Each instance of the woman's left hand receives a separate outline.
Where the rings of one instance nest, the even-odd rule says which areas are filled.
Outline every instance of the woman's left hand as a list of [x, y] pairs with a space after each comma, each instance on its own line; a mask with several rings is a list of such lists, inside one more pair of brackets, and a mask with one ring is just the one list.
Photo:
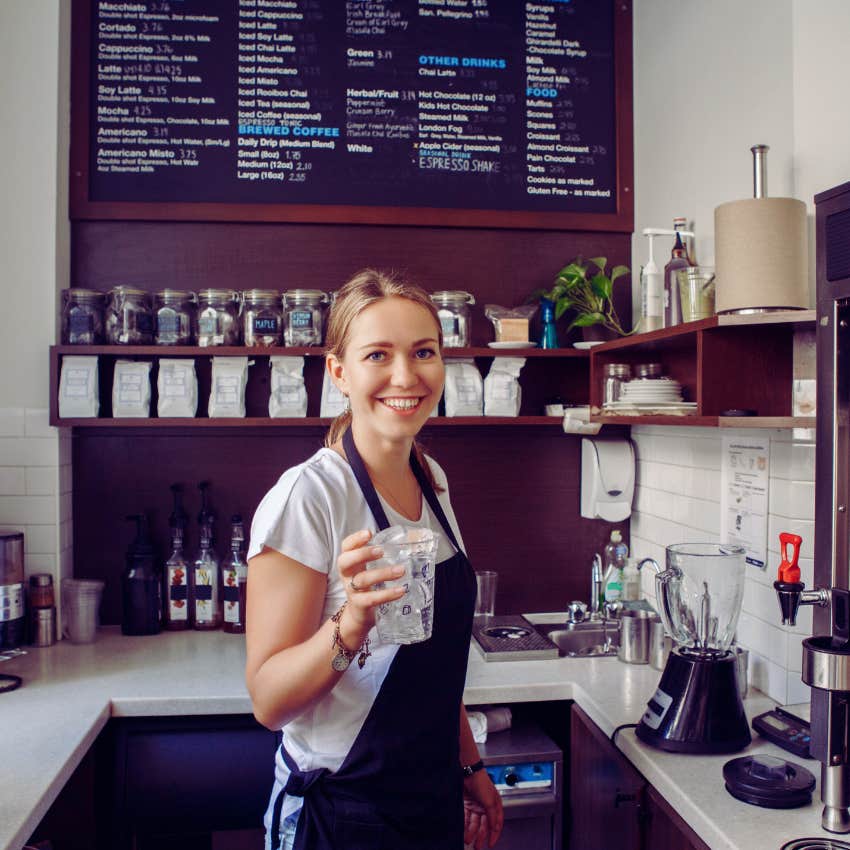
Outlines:
[[487, 847], [493, 847], [501, 832], [503, 824], [503, 811], [501, 798], [486, 770], [479, 770], [471, 776], [464, 779], [464, 811], [465, 817], [464, 842], [478, 850]]

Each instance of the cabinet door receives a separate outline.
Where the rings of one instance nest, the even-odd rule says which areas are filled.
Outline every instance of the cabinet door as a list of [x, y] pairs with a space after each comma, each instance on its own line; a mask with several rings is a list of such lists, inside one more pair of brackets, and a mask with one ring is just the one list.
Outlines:
[[570, 761], [570, 847], [585, 850], [608, 850], [613, 847], [623, 850], [641, 850], [641, 808], [646, 782], [580, 708], [573, 706], [571, 720]]
[[652, 786], [648, 786], [645, 801], [645, 848], [665, 848], [665, 850], [711, 850], [670, 806]]

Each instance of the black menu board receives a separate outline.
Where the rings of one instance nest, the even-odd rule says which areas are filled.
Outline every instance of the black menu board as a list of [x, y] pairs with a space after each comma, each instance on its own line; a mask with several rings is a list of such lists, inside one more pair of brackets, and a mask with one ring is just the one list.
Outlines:
[[218, 218], [215, 208], [224, 205], [232, 219], [244, 208], [249, 219], [384, 221], [520, 226], [575, 226], [576, 215], [615, 225], [624, 217], [621, 157], [627, 137], [631, 164], [631, 128], [618, 127], [617, 34], [624, 4], [599, 0], [87, 0], [75, 0], [75, 60], [85, 50], [86, 127], [75, 133], [77, 174], [88, 179], [83, 192], [76, 192], [78, 218], [137, 205], [136, 218], [167, 210], [157, 217]]

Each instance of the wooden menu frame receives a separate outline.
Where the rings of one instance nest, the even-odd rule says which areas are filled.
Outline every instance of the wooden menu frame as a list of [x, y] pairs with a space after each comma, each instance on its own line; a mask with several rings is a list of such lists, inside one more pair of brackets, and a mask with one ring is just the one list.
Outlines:
[[616, 211], [612, 213], [560, 212], [520, 210], [499, 210], [422, 207], [252, 203], [144, 202], [92, 201], [89, 194], [90, 130], [91, 13], [94, 0], [73, 0], [72, 19], [71, 130], [69, 212], [72, 220], [255, 222], [388, 225], [620, 232], [632, 233], [634, 224], [633, 101], [632, 86], [632, 0], [612, 0], [614, 27], [614, 75], [616, 174]]

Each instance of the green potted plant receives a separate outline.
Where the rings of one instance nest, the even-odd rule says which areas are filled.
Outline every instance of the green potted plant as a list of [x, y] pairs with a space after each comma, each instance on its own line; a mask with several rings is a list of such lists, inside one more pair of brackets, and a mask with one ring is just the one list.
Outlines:
[[538, 290], [532, 294], [531, 299], [547, 299], [554, 307], [554, 316], [557, 321], [569, 310], [573, 310], [575, 314], [567, 329], [580, 328], [606, 329], [620, 336], [625, 336], [635, 332], [637, 328], [627, 332], [622, 326], [613, 303], [613, 288], [616, 281], [629, 273], [629, 268], [620, 264], [612, 268], [609, 276], [606, 272], [607, 258], [603, 257], [590, 258], [585, 262], [581, 256], [560, 270], [551, 288]]

